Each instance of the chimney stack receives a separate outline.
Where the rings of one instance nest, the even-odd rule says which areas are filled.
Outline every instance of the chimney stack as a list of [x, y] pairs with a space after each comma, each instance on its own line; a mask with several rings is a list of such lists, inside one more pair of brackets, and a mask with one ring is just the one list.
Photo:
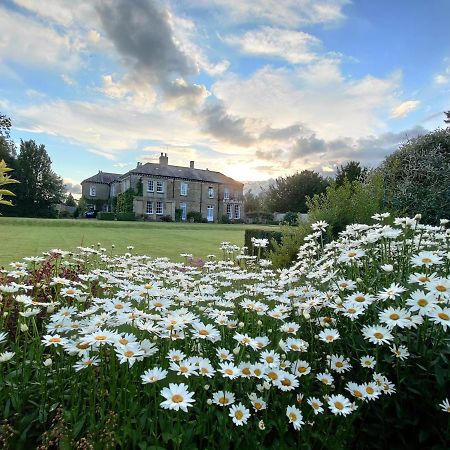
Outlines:
[[159, 164], [167, 166], [168, 164], [168, 158], [167, 153], [162, 153], [161, 151], [161, 154], [159, 158]]
[[142, 163], [138, 161], [137, 163], [137, 167], [141, 166], [142, 164]]
[[190, 168], [193, 169], [194, 169], [194, 161], [190, 161]]

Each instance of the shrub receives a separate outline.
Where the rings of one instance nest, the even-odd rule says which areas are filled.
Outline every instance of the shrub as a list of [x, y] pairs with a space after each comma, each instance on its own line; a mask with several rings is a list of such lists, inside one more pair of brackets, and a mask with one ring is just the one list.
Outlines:
[[298, 213], [292, 212], [287, 212], [284, 217], [283, 221], [285, 224], [293, 226], [293, 225], [297, 225], [299, 221]]
[[250, 254], [253, 254], [252, 238], [259, 239], [267, 239], [269, 242], [266, 248], [266, 252], [272, 250], [275, 242], [281, 242], [282, 237], [282, 233], [279, 231], [275, 231], [259, 229], [246, 229], [245, 232], [244, 241], [244, 245], [247, 247]]
[[197, 211], [189, 211], [187, 214], [187, 220], [190, 222], [194, 222], [201, 223], [203, 218], [201, 213]]
[[117, 215], [117, 220], [120, 221], [135, 221], [136, 219], [136, 217], [134, 213], [132, 212], [118, 212]]
[[182, 220], [182, 216], [183, 210], [178, 208], [176, 208], [175, 211], [175, 221], [177, 222], [181, 222]]
[[252, 223], [259, 224], [271, 224], [274, 222], [273, 219], [273, 213], [262, 211], [255, 211], [251, 212], [247, 212], [246, 215], [247, 219], [250, 219]]
[[97, 219], [100, 220], [109, 220], [107, 221], [115, 220], [115, 214], [112, 212], [106, 212], [102, 211], [98, 213], [97, 214]]
[[231, 222], [231, 221], [228, 216], [229, 215], [225, 214], [221, 216], [220, 223], [223, 224], [230, 224]]
[[163, 222], [172, 222], [173, 220], [171, 216], [169, 215], [165, 215], [161, 216], [159, 220]]

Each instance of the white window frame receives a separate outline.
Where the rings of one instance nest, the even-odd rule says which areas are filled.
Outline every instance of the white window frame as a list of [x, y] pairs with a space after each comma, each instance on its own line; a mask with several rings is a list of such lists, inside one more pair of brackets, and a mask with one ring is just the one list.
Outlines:
[[180, 185], [180, 196], [187, 196], [188, 194], [188, 183], [184, 182], [183, 181]]
[[228, 219], [232, 219], [233, 217], [233, 211], [232, 206], [231, 204], [227, 204], [226, 207], [226, 211], [228, 218]]
[[90, 191], [89, 192], [91, 197], [95, 197], [96, 195], [96, 187], [95, 185], [91, 185], [90, 187]]
[[234, 218], [236, 219], [240, 219], [241, 217], [241, 209], [240, 205], [236, 204], [235, 206], [234, 204]]
[[180, 203], [180, 208], [182, 211], [182, 217], [181, 217], [183, 221], [186, 221], [187, 219], [187, 204], [185, 203]]
[[225, 188], [224, 193], [224, 198], [225, 200], [229, 200], [230, 198], [230, 192], [228, 188]]
[[154, 214], [154, 205], [153, 201], [147, 201], [146, 208], [146, 214], [150, 215]]
[[208, 198], [214, 198], [214, 188], [212, 187], [208, 187]]
[[156, 192], [159, 193], [164, 193], [164, 182], [159, 180], [157, 180], [156, 183]]
[[[164, 203], [161, 201], [157, 201], [155, 211], [156, 211], [156, 215], [163, 215], [164, 213]], [[159, 211], [161, 212], [158, 212]]]
[[[214, 206], [212, 205], [208, 205], [207, 208], [207, 221], [209, 222], [213, 222], [214, 220]], [[211, 211], [211, 215], [210, 213]]]
[[154, 180], [147, 180], [147, 192], [149, 193], [153, 193], [154, 191]]

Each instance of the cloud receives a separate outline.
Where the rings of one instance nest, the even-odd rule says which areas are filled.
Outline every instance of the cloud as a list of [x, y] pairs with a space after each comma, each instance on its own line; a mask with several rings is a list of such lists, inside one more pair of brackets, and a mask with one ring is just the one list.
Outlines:
[[344, 129], [346, 134], [357, 137], [383, 131], [386, 115], [396, 103], [396, 93], [401, 81], [401, 73], [396, 72], [385, 78], [379, 78], [368, 75], [358, 79], [344, 76], [338, 60], [325, 58], [306, 65], [298, 66], [294, 68], [276, 68], [267, 66], [260, 69], [246, 80], [235, 74], [228, 74], [214, 84], [211, 89], [214, 95], [223, 102], [229, 114], [244, 117], [265, 123], [274, 128], [285, 128], [299, 123], [322, 138], [329, 140], [341, 136]]
[[59, 69], [72, 70], [80, 66], [81, 62], [81, 49], [78, 42], [71, 36], [57, 31], [51, 27], [47, 27], [32, 19], [23, 15], [0, 7], [0, 28], [2, 31], [0, 35], [0, 57], [8, 61], [13, 61], [19, 64], [38, 68], [44, 70], [59, 68]]
[[420, 104], [420, 101], [414, 100], [411, 100], [403, 102], [394, 108], [393, 109], [391, 113], [391, 117], [396, 118], [402, 118], [406, 117], [409, 113], [416, 109]]
[[63, 181], [65, 187], [68, 193], [73, 193], [71, 194], [75, 195], [81, 194], [81, 187], [80, 183], [70, 178], [64, 178]]
[[61, 74], [61, 78], [64, 82], [66, 84], [70, 86], [73, 86], [77, 84], [77, 83], [74, 79], [69, 76], [65, 74]]
[[450, 83], [450, 58], [444, 58], [444, 62], [445, 66], [443, 71], [442, 72], [437, 74], [434, 78], [434, 82], [441, 85], [448, 84]]
[[347, 0], [236, 0], [188, 0], [188, 4], [196, 8], [204, 8], [208, 9], [210, 14], [215, 11], [221, 16], [222, 20], [224, 16], [234, 23], [252, 22], [277, 24], [287, 27], [295, 27], [300, 25], [313, 24], [333, 24], [341, 22], [345, 17], [343, 10], [344, 6], [351, 2]]
[[247, 31], [243, 36], [230, 36], [225, 39], [225, 42], [237, 46], [244, 53], [252, 55], [281, 58], [293, 64], [306, 63], [310, 62], [317, 58], [316, 52], [321, 44], [320, 40], [310, 34], [304, 32], [264, 26], [256, 30]]

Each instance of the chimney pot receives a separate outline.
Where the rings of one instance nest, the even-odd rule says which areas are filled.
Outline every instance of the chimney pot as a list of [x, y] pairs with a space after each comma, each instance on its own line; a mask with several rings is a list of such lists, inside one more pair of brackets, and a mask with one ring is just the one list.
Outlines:
[[159, 158], [159, 163], [160, 165], [164, 165], [167, 166], [168, 164], [168, 160], [167, 153], [165, 154], [161, 153], [161, 156]]
[[193, 169], [194, 169], [194, 161], [190, 161], [190, 168]]

